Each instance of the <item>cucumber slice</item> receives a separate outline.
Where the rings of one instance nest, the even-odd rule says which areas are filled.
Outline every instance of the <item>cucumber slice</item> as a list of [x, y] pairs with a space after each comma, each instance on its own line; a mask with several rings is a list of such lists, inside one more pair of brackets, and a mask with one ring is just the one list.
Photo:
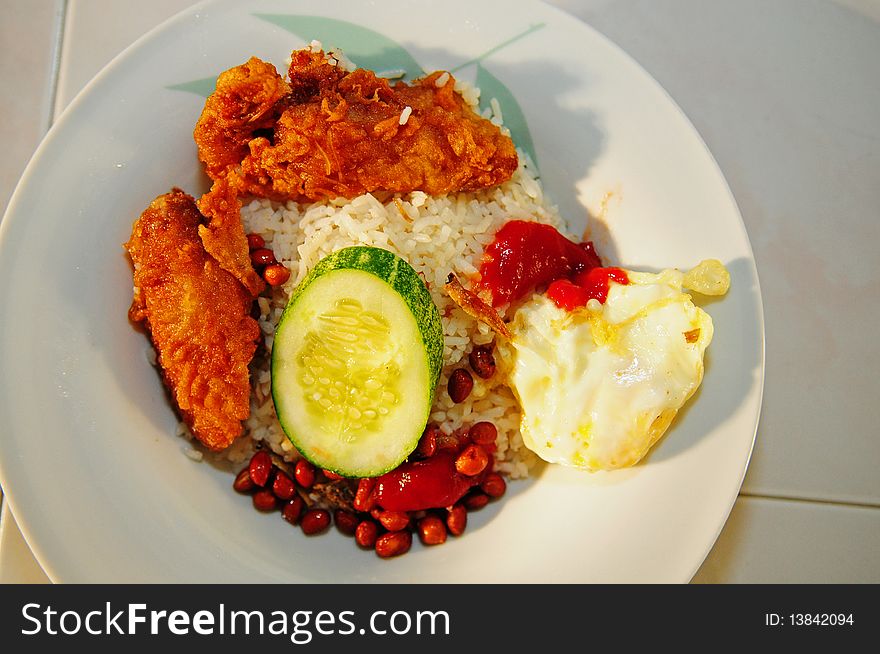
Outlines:
[[422, 279], [405, 260], [388, 251], [371, 247], [350, 247], [323, 258], [294, 291], [276, 330], [272, 355], [272, 392], [277, 415], [284, 431], [303, 456], [317, 466], [348, 477], [375, 477], [397, 467], [415, 448], [427, 424], [441, 367], [444, 341], [439, 313]]

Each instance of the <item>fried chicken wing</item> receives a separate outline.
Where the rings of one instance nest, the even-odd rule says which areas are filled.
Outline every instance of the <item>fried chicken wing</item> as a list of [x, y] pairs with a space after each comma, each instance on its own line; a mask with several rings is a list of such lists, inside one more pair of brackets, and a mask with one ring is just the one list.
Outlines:
[[233, 275], [223, 269], [204, 249], [198, 232], [202, 219], [193, 198], [178, 189], [155, 199], [134, 224], [131, 238], [125, 245], [134, 265], [134, 297], [129, 313], [130, 320], [144, 324], [156, 349], [164, 380], [182, 417], [198, 440], [215, 452], [227, 448], [242, 431], [241, 421], [248, 417], [250, 388], [248, 366], [254, 354], [260, 333], [258, 324], [250, 315], [252, 297]]
[[199, 205], [210, 221], [201, 234], [208, 250], [255, 294], [262, 289], [246, 258], [245, 236], [240, 226], [238, 197], [251, 195], [278, 200], [313, 201], [342, 196], [350, 198], [369, 192], [406, 193], [417, 190], [436, 195], [487, 188], [510, 179], [518, 164], [514, 143], [497, 126], [477, 115], [455, 90], [455, 79], [447, 73], [436, 72], [411, 84], [390, 82], [363, 68], [349, 72], [329, 61], [323, 52], [306, 49], [293, 52], [289, 72], [289, 83], [285, 83], [275, 68], [255, 58], [220, 75], [215, 92], [208, 99], [194, 132], [199, 154], [215, 184]]

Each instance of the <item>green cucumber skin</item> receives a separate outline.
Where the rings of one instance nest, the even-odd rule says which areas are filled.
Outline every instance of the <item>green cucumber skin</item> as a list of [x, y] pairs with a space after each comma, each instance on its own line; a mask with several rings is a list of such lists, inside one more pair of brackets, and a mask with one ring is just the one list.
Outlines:
[[[369, 273], [391, 286], [394, 291], [402, 297], [417, 322], [428, 359], [430, 382], [428, 390], [426, 424], [429, 418], [436, 388], [442, 367], [444, 342], [444, 337], [440, 315], [423, 280], [413, 268], [402, 258], [390, 251], [370, 246], [351, 246], [326, 256], [317, 263], [293, 292], [278, 323], [279, 327], [283, 324], [288, 313], [294, 311], [297, 303], [310, 284], [324, 275], [339, 270], [354, 269]], [[274, 377], [276, 360], [273, 347], [271, 371]], [[399, 463], [373, 475], [378, 476], [395, 468]], [[299, 449], [295, 439], [282, 427], [293, 444]], [[273, 403], [278, 404], [273, 383], [272, 387]], [[313, 463], [306, 452], [300, 452], [304, 457]], [[326, 468], [332, 472], [345, 475], [338, 470]]]

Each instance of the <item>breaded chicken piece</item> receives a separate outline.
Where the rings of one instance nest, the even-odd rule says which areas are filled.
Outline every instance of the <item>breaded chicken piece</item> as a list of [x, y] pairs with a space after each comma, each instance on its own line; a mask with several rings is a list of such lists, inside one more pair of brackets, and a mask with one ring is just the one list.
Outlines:
[[199, 209], [208, 219], [208, 224], [199, 227], [199, 232], [206, 250], [228, 271], [243, 283], [255, 297], [265, 288], [265, 281], [253, 270], [243, 228], [240, 221], [241, 191], [237, 183], [231, 184], [226, 175], [248, 157], [248, 144], [259, 131], [271, 133], [283, 107], [280, 101], [289, 95], [290, 87], [277, 73], [274, 67], [254, 57], [244, 64], [222, 73], [218, 78], [215, 91], [208, 100], [195, 129], [195, 138], [200, 148], [212, 154], [205, 170], [215, 183], [211, 191], [199, 201]]
[[246, 287], [254, 298], [265, 289], [265, 282], [254, 269], [251, 261], [247, 240], [240, 216], [240, 211], [242, 206], [240, 190], [235, 183], [234, 175], [219, 178], [215, 181], [210, 192], [201, 197], [197, 207], [207, 219], [207, 224], [199, 225], [198, 232], [205, 249], [221, 266], [225, 270], [229, 272]]
[[144, 324], [156, 349], [164, 381], [182, 417], [198, 440], [211, 450], [219, 451], [229, 446], [242, 431], [242, 421], [248, 417], [250, 388], [248, 365], [254, 354], [260, 333], [258, 324], [250, 315], [252, 299], [248, 291], [207, 253], [201, 243], [198, 231], [202, 218], [192, 197], [177, 188], [155, 199], [134, 224], [131, 239], [125, 244], [134, 265], [134, 297], [129, 313], [130, 320]]
[[291, 89], [272, 65], [253, 56], [248, 62], [221, 73], [217, 81], [215, 91], [209, 98], [195, 128], [195, 139], [201, 149], [211, 153], [210, 161], [206, 161], [208, 175], [213, 179], [223, 178], [230, 167], [236, 167], [248, 154], [247, 144], [259, 130], [272, 130], [283, 108], [279, 101], [289, 95]]
[[364, 68], [349, 72], [327, 61], [322, 51], [301, 50], [293, 52], [287, 84], [272, 66], [255, 58], [220, 75], [215, 92], [209, 97], [194, 132], [199, 155], [215, 185], [199, 202], [200, 209], [211, 220], [201, 235], [215, 237], [207, 249], [255, 294], [261, 287], [247, 270], [245, 236], [239, 225], [239, 208], [234, 198], [251, 195], [278, 200], [313, 201], [339, 197], [351, 198], [368, 192], [406, 193], [418, 190], [434, 195], [483, 189], [509, 180], [519, 164], [514, 144], [499, 128], [475, 113], [454, 90], [455, 80], [449, 73], [436, 72], [409, 85], [403, 82], [392, 84]]

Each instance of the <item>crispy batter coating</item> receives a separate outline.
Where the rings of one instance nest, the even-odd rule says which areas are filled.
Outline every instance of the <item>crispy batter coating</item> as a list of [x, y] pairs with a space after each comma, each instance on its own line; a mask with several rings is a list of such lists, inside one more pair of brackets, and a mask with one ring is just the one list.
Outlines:
[[[265, 288], [265, 283], [252, 267], [245, 236], [239, 216], [241, 207], [241, 189], [236, 179], [227, 177], [248, 155], [248, 144], [259, 132], [271, 133], [283, 107], [281, 101], [289, 95], [290, 87], [277, 73], [274, 67], [254, 57], [244, 64], [224, 72], [219, 76], [215, 92], [210, 96], [193, 133], [208, 174], [215, 182], [211, 191], [199, 200], [199, 209], [208, 219], [208, 224], [200, 227], [199, 232], [206, 250], [227, 270], [243, 283], [255, 297]], [[212, 153], [209, 158], [202, 157], [201, 151]], [[254, 195], [266, 195], [258, 192]]]
[[134, 264], [134, 297], [129, 313], [130, 320], [144, 324], [156, 349], [164, 380], [181, 415], [199, 441], [212, 450], [219, 451], [229, 446], [242, 431], [241, 421], [248, 417], [250, 388], [248, 366], [254, 354], [260, 333], [258, 324], [250, 315], [252, 299], [247, 290], [206, 252], [199, 238], [198, 229], [202, 219], [193, 198], [177, 188], [155, 199], [134, 224], [131, 239], [125, 245]]
[[[340, 196], [350, 198], [369, 192], [407, 193], [418, 189], [432, 195], [480, 190], [509, 180], [518, 164], [514, 143], [493, 124], [477, 115], [454, 90], [455, 80], [449, 73], [436, 72], [411, 84], [389, 82], [364, 69], [348, 72], [327, 62], [323, 51], [302, 50], [293, 52], [287, 84], [272, 66], [255, 58], [222, 74], [194, 130], [199, 155], [215, 185], [199, 202], [200, 209], [211, 221], [201, 233], [207, 249], [254, 293], [259, 292], [261, 281], [250, 276], [236, 198], [250, 194], [275, 200], [316, 201]], [[206, 234], [216, 237], [209, 245]]]
[[213, 180], [224, 176], [229, 168], [237, 166], [248, 154], [247, 144], [259, 130], [272, 130], [284, 107], [278, 103], [290, 93], [290, 88], [272, 65], [253, 56], [248, 62], [224, 72], [218, 77], [215, 91], [209, 98], [195, 128], [195, 139], [200, 149], [210, 154], [210, 158], [203, 158], [207, 165], [207, 173]]
[[221, 266], [225, 270], [229, 272], [244, 285], [254, 298], [265, 289], [265, 282], [254, 269], [251, 261], [246, 237], [240, 217], [241, 206], [240, 193], [230, 176], [217, 179], [213, 185], [211, 191], [200, 198], [197, 206], [208, 220], [208, 224], [199, 226], [198, 231], [205, 249]]

